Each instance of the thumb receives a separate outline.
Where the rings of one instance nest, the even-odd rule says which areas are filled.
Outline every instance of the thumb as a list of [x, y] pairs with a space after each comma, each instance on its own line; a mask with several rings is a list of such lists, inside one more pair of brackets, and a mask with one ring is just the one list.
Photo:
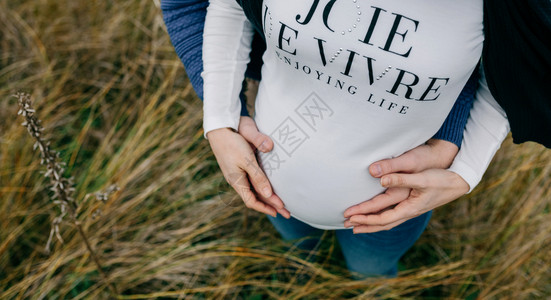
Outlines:
[[250, 117], [246, 116], [242, 116], [239, 123], [238, 132], [250, 143], [256, 148], [263, 152], [268, 152], [272, 150], [273, 146], [273, 142], [269, 136], [264, 134], [259, 131], [254, 120]]
[[390, 159], [386, 159], [378, 161], [370, 165], [369, 170], [370, 174], [374, 177], [379, 178], [387, 174], [402, 172], [407, 173], [414, 173], [420, 171], [416, 166], [419, 166], [424, 156], [419, 154], [425, 150], [418, 147], [403, 154], [395, 158]]

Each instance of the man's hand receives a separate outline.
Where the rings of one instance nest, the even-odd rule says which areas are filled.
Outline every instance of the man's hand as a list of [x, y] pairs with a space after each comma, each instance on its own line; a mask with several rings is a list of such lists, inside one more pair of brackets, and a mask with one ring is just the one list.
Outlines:
[[431, 168], [446, 169], [450, 167], [459, 150], [457, 146], [450, 142], [438, 139], [429, 139], [426, 143], [406, 152], [400, 156], [392, 159], [386, 159], [373, 163], [369, 168], [370, 174], [374, 177], [379, 178], [386, 174], [402, 172], [405, 173], [417, 173]]
[[374, 232], [391, 229], [406, 221], [430, 210], [448, 203], [465, 194], [469, 190], [469, 186], [460, 176], [453, 172], [444, 169], [449, 167], [458, 151], [457, 146], [447, 141], [432, 139], [425, 144], [411, 150], [396, 158], [379, 161], [372, 164], [369, 169], [371, 175], [377, 178], [381, 178], [381, 186], [388, 188], [384, 193], [377, 196], [372, 199], [351, 207], [344, 212], [344, 216], [349, 219], [345, 222], [345, 227], [354, 227], [354, 233], [361, 233]]
[[[271, 186], [267, 177], [259, 166], [254, 153], [252, 145], [257, 145], [267, 153], [274, 146], [270, 138], [258, 132], [253, 120], [247, 116], [242, 118], [249, 118], [252, 123], [245, 119], [244, 125], [240, 124], [239, 129], [244, 135], [234, 132], [228, 128], [222, 128], [211, 131], [207, 133], [207, 137], [222, 172], [226, 180], [239, 195], [242, 199], [247, 207], [263, 213], [271, 215], [275, 217], [277, 212], [286, 218], [290, 218], [290, 213], [285, 209], [283, 203], [279, 197], [273, 193]], [[258, 191], [259, 196], [254, 193]], [[251, 182], [254, 189], [251, 189]], [[262, 194], [262, 198], [258, 197]]]
[[270, 137], [260, 132], [257, 127], [255, 121], [251, 117], [245, 116], [241, 116], [239, 125], [238, 129], [238, 133], [242, 135], [251, 145], [255, 149], [257, 149], [265, 153], [270, 152], [273, 148], [273, 142]]

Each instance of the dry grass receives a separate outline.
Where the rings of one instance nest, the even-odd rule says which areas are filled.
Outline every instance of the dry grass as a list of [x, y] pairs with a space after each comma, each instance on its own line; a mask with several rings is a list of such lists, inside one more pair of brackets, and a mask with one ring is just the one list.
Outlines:
[[100, 204], [93, 201], [82, 202], [79, 218], [112, 281], [125, 299], [178, 298], [311, 298], [380, 297], [384, 298], [521, 299], [551, 297], [551, 162], [551, 152], [535, 144], [514, 145], [508, 140], [497, 155], [481, 185], [469, 195], [437, 211], [424, 235], [402, 261], [406, 268], [397, 279], [356, 281], [349, 279], [330, 233], [314, 263], [302, 260], [299, 251], [283, 243], [264, 217], [232, 203], [239, 203], [226, 185], [201, 131], [201, 105], [193, 93], [165, 32], [157, 1], [70, 1], [60, 0], [18, 1], [0, 0], [0, 285], [0, 299], [109, 298], [109, 289], [101, 279], [74, 227], [64, 223], [61, 230], [65, 244], [56, 243], [50, 256], [43, 251], [56, 209], [49, 199], [47, 183], [38, 172], [41, 168], [38, 153], [32, 151], [33, 142], [17, 117], [17, 100], [8, 96], [21, 88], [33, 94], [38, 115], [44, 122], [44, 133], [67, 164], [67, 172], [75, 177], [76, 199], [114, 183], [121, 188], [102, 208], [103, 214], [95, 218], [90, 217]]

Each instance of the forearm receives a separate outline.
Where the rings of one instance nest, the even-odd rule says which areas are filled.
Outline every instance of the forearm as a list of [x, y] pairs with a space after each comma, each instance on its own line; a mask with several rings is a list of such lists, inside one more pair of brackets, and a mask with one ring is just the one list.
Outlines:
[[461, 148], [454, 161], [449, 169], [458, 174], [469, 184], [470, 188], [469, 193], [478, 184], [492, 159], [510, 130], [509, 123], [505, 113], [493, 97], [488, 89], [482, 68], [480, 68], [480, 77], [479, 85], [470, 115], [465, 128], [464, 137]]
[[204, 69], [202, 73], [204, 92], [204, 101], [203, 108], [204, 114], [203, 121], [204, 137], [210, 131], [220, 128], [228, 127], [238, 130], [241, 108], [239, 97], [246, 68], [249, 61], [253, 31], [241, 8], [232, 0], [212, 0], [208, 8], [203, 37], [203, 65]]
[[169, 36], [177, 54], [184, 66], [191, 83], [198, 96], [203, 100], [203, 80], [200, 75], [203, 70], [202, 53], [203, 35], [203, 31], [208, 1], [204, 0], [161, 0], [161, 7], [164, 20]]
[[[164, 20], [169, 36], [177, 54], [184, 66], [191, 83], [199, 98], [203, 101], [203, 80], [201, 76], [203, 69], [202, 51], [205, 20], [208, 4], [208, 0], [161, 0], [161, 7]], [[249, 116], [246, 105], [245, 99], [241, 97], [242, 105], [241, 116]]]
[[476, 91], [478, 87], [479, 75], [478, 68], [475, 68], [456, 101], [452, 109], [440, 129], [432, 138], [435, 139], [445, 140], [454, 144], [459, 148], [461, 148], [465, 127], [469, 117], [469, 113], [472, 107]]

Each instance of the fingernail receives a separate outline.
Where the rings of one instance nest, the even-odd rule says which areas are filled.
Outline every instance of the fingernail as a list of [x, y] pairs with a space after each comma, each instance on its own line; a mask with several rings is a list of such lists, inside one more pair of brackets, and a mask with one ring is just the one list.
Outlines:
[[268, 149], [266, 145], [265, 146], [266, 140], [265, 140], [259, 145], [258, 149], [263, 152], [266, 152]]
[[390, 183], [390, 179], [387, 177], [385, 177], [381, 179], [381, 184], [383, 187], [387, 187]]
[[382, 169], [380, 165], [379, 164], [375, 164], [372, 169], [373, 172], [375, 176], [381, 176], [382, 174]]
[[271, 189], [268, 187], [266, 187], [263, 189], [263, 193], [264, 197], [268, 198], [269, 197], [270, 197], [272, 193], [271, 194]]

